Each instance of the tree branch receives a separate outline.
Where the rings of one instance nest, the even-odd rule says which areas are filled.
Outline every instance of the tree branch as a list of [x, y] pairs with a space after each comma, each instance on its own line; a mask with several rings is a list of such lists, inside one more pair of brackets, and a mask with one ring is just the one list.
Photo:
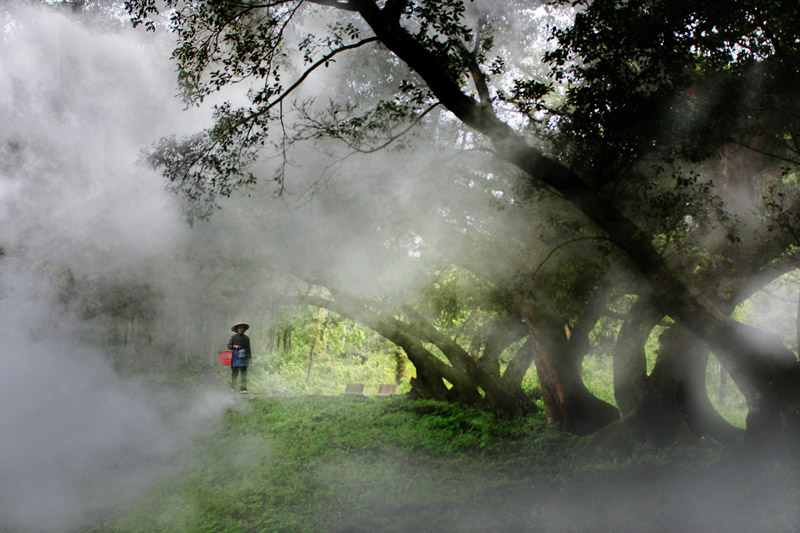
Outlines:
[[338, 9], [346, 11], [357, 11], [357, 7], [355, 6], [353, 2], [346, 0], [301, 0], [309, 3]]
[[468, 126], [490, 138], [501, 158], [517, 166], [533, 180], [546, 184], [558, 192], [604, 231], [612, 242], [628, 256], [651, 287], [661, 309], [679, 321], [725, 358], [731, 372], [751, 402], [757, 400], [758, 391], [769, 391], [776, 406], [780, 404], [779, 395], [784, 394], [800, 402], [800, 398], [781, 361], [795, 360], [794, 368], [799, 366], [793, 354], [784, 347], [760, 345], [748, 337], [750, 328], [726, 316], [709, 300], [668, 267], [653, 245], [653, 235], [629, 219], [592, 189], [572, 170], [533, 147], [519, 134], [495, 115], [487, 104], [477, 102], [463, 93], [457, 81], [450, 78], [440, 59], [405, 31], [396, 20], [386, 20], [372, 0], [352, 0], [358, 11], [384, 45], [421, 76], [438, 100]]
[[[463, 43], [459, 41], [457, 44], [462, 53], [467, 59], [467, 65], [469, 70], [480, 101], [488, 105], [491, 101], [491, 97], [486, 76], [481, 69], [476, 57], [476, 53], [469, 51]], [[478, 45], [476, 42], [476, 49]]]
[[531, 277], [535, 279], [538, 273], [543, 267], [546, 262], [559, 250], [567, 245], [582, 241], [591, 240], [599, 241], [602, 240], [609, 240], [608, 237], [602, 236], [598, 236], [594, 237], [582, 237], [574, 239], [569, 240], [562, 243], [551, 250], [545, 258], [537, 267]]
[[454, 341], [436, 329], [416, 311], [409, 306], [404, 306], [403, 310], [413, 323], [411, 324], [424, 335], [425, 339], [438, 347], [447, 358], [453, 366], [469, 374], [474, 370], [475, 362], [468, 352]]
[[343, 316], [347, 316], [361, 322], [395, 344], [404, 349], [414, 364], [427, 367], [454, 384], [461, 384], [465, 381], [463, 374], [439, 359], [432, 353], [424, 348], [419, 340], [408, 333], [408, 326], [396, 320], [388, 321], [375, 312], [349, 299], [343, 295], [337, 293], [336, 300], [331, 300], [312, 295], [299, 296], [299, 301], [308, 305], [325, 308], [335, 312]]
[[296, 79], [293, 84], [277, 97], [277, 98], [255, 112], [250, 114], [239, 122], [238, 126], [258, 118], [266, 113], [279, 104], [290, 94], [306, 80], [311, 73], [321, 66], [329, 62], [334, 57], [340, 53], [357, 48], [370, 43], [378, 41], [378, 37], [370, 37], [354, 43], [337, 48], [324, 56], [317, 61], [307, 69]]

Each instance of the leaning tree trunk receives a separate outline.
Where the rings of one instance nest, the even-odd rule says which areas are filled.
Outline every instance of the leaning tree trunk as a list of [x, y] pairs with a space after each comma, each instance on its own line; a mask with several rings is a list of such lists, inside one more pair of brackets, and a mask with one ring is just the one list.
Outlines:
[[705, 345], [686, 329], [678, 326], [674, 326], [677, 330], [676, 339], [671, 348], [682, 354], [683, 365], [681, 369], [676, 397], [676, 401], [679, 409], [683, 414], [690, 430], [697, 436], [710, 438], [721, 443], [735, 443], [741, 440], [744, 432], [727, 422], [714, 407], [710, 400], [706, 384], [706, 376], [709, 353]]
[[646, 391], [647, 371], [647, 363], [645, 349], [646, 342], [652, 330], [661, 318], [663, 314], [654, 307], [647, 297], [640, 296], [629, 312], [618, 333], [613, 355], [613, 371], [614, 393], [619, 409], [623, 417], [629, 414], [641, 401]]
[[687, 329], [673, 325], [659, 336], [659, 348], [656, 363], [635, 406], [627, 412], [622, 421], [614, 428], [613, 433], [618, 440], [630, 439], [658, 447], [670, 445], [677, 439], [692, 440], [702, 437], [710, 437], [719, 442], [732, 443], [741, 440], [742, 432], [723, 419], [710, 403], [705, 386], [705, 368], [707, 360], [707, 349]]
[[447, 400], [448, 390], [441, 376], [432, 368], [425, 364], [424, 360], [411, 351], [404, 349], [409, 359], [416, 369], [416, 376], [409, 379], [412, 394], [419, 398], [424, 399]]
[[[401, 23], [402, 10], [381, 10], [376, 3], [364, 1], [352, 4], [384, 45], [421, 77], [442, 105], [466, 125], [485, 135], [491, 140], [497, 157], [514, 165], [526, 174], [534, 187], [545, 185], [551, 187], [604, 231], [609, 240], [629, 257], [649, 286], [660, 310], [675, 319], [690, 330], [716, 353], [746, 397], [749, 406], [748, 433], [766, 438], [783, 432], [782, 419], [795, 431], [800, 432], [800, 365], [792, 354], [780, 343], [771, 342], [766, 345], [753, 337], [754, 330], [725, 316], [667, 265], [653, 244], [653, 236], [624, 215], [572, 170], [529, 144], [526, 139], [498, 117], [490, 106], [466, 93], [456, 80], [450, 76], [441, 59], [418, 42]], [[480, 80], [480, 72], [477, 68], [474, 73]]]
[[554, 317], [536, 312], [535, 307], [529, 301], [523, 313], [529, 326], [534, 346], [534, 360], [547, 413], [550, 423], [557, 424], [567, 431], [579, 434], [588, 434], [606, 426], [620, 417], [616, 408], [593, 395], [585, 386], [582, 379], [580, 359], [572, 356], [562, 324]]
[[613, 449], [619, 447], [626, 449], [633, 444], [661, 448], [671, 445], [677, 441], [688, 442], [696, 440], [696, 436], [690, 430], [678, 401], [681, 373], [686, 361], [685, 355], [674, 347], [675, 340], [674, 330], [668, 330], [659, 337], [659, 348], [656, 363], [650, 375], [645, 380], [633, 407], [626, 410], [624, 418], [599, 433], [592, 446], [601, 449], [607, 447]]
[[[483, 361], [475, 358], [450, 337], [437, 330], [432, 324], [411, 308], [405, 307], [404, 311], [413, 330], [419, 333], [424, 340], [433, 344], [440, 349], [450, 363], [453, 375], [458, 377], [458, 381], [448, 379], [453, 385], [448, 394], [448, 400], [464, 403], [474, 403], [478, 400], [492, 411], [507, 415], [514, 415], [535, 410], [535, 405], [523, 392], [521, 388], [508, 387], [500, 376], [499, 365], [488, 361], [495, 356], [487, 353], [487, 360]], [[479, 389], [483, 391], [484, 397], [481, 401]]]
[[529, 337], [520, 348], [510, 361], [500, 379], [500, 386], [512, 400], [515, 412], [523, 414], [531, 412], [536, 409], [531, 397], [523, 390], [522, 385], [525, 376], [528, 370], [533, 363], [535, 354], [533, 344]]
[[[411, 324], [386, 316], [371, 309], [356, 298], [337, 292], [334, 300], [307, 295], [299, 299], [304, 303], [331, 310], [343, 316], [347, 316], [363, 323], [404, 350], [409, 359], [416, 369], [416, 377], [410, 380], [412, 391], [421, 398], [435, 399], [460, 402], [471, 405], [479, 405], [483, 399], [478, 389], [480, 385], [473, 372], [474, 361], [451, 340], [440, 334], [422, 319], [418, 319]], [[441, 360], [424, 346], [421, 339], [436, 344], [449, 360], [450, 364]], [[444, 379], [452, 385], [449, 389], [444, 385]], [[488, 387], [483, 390], [492, 390]]]

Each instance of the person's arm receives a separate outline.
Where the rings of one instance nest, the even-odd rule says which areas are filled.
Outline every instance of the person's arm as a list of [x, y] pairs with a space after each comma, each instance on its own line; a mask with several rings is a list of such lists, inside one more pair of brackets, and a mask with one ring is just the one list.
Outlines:
[[229, 350], [230, 348], [231, 350], [235, 349], [238, 349], [239, 347], [238, 345], [234, 343], [236, 338], [236, 335], [233, 335], [230, 339], [230, 340], [227, 346]]

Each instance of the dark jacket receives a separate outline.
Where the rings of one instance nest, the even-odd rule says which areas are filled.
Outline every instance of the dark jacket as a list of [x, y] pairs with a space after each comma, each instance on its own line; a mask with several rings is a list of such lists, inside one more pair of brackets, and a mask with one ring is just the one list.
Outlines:
[[[228, 344], [228, 349], [234, 350], [232, 361], [232, 366], [238, 367], [249, 366], [249, 362], [251, 354], [250, 341], [248, 335], [236, 333], [231, 338]], [[241, 354], [241, 349], [234, 349], [233, 345], [237, 345], [246, 350], [245, 354]], [[246, 355], [243, 358], [242, 355]]]
[[251, 352], [250, 347], [250, 340], [247, 335], [243, 334], [235, 333], [231, 338], [228, 344], [228, 349], [233, 350], [233, 346], [236, 345], [240, 346], [246, 349], [248, 354], [252, 353]]

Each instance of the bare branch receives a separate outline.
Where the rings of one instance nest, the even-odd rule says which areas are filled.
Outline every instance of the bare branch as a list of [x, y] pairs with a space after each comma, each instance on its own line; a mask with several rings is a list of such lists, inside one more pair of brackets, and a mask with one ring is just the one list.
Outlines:
[[741, 141], [733, 140], [731, 142], [736, 145], [740, 146], [758, 154], [795, 165], [800, 165], [800, 160], [782, 156], [768, 151], [759, 149], [754, 147], [748, 143], [746, 143]]
[[378, 41], [378, 37], [370, 37], [349, 45], [345, 45], [332, 51], [321, 58], [302, 73], [289, 88], [282, 93], [274, 100], [262, 108], [243, 119], [240, 124], [242, 124], [262, 116], [281, 102], [303, 83], [317, 68], [330, 62], [332, 58], [341, 53], [350, 50], [358, 48], [366, 44]]
[[567, 245], [582, 241], [591, 240], [599, 241], [604, 240], [609, 241], [609, 238], [604, 236], [594, 236], [592, 237], [583, 237], [570, 240], [566, 241], [552, 249], [541, 263], [537, 267], [532, 276], [534, 280], [538, 273], [543, 267], [546, 262], [559, 250]]
[[347, 143], [347, 145], [357, 153], [365, 153], [365, 154], [377, 152], [387, 147], [398, 139], [404, 136], [416, 126], [425, 116], [440, 104], [437, 102], [426, 109], [421, 113], [405, 128], [396, 134], [389, 136], [386, 141], [377, 146], [374, 146], [368, 149], [360, 148], [353, 143], [348, 142], [342, 137], [338, 137]]

